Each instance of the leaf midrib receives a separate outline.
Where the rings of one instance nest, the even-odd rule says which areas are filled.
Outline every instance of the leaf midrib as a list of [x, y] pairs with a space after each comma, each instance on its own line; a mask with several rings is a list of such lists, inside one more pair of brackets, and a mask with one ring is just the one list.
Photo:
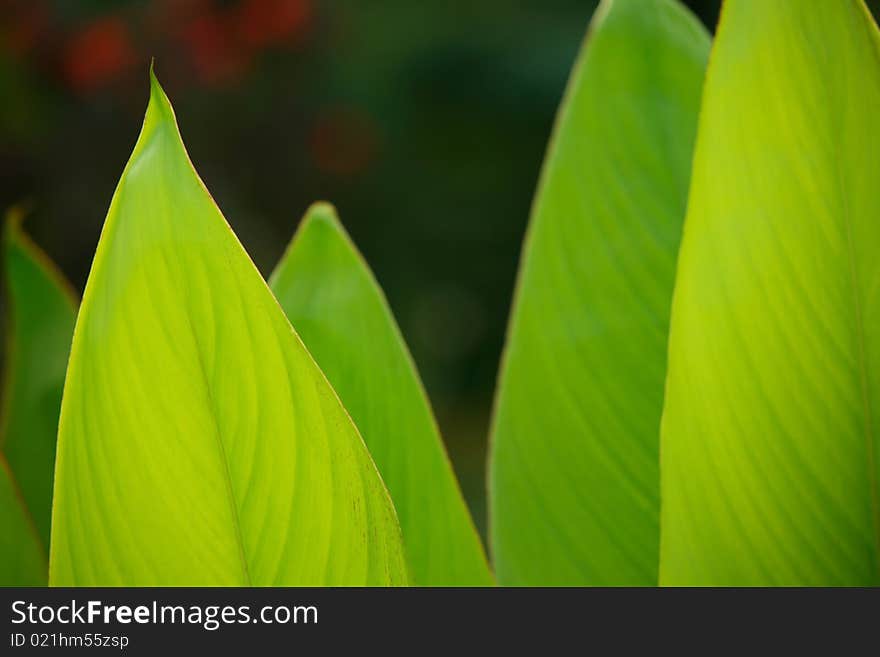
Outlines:
[[[217, 419], [217, 407], [200, 346], [199, 338], [192, 319], [192, 310], [188, 304], [184, 303], [186, 321], [195, 345], [196, 358], [210, 409], [210, 415], [214, 430], [213, 432], [217, 449], [222, 466], [224, 486], [227, 496], [227, 502], [230, 506], [233, 528], [242, 575], [246, 586], [253, 586], [244, 543], [238, 504], [236, 498], [229, 466], [229, 459], [222, 436], [222, 432]], [[186, 157], [187, 164], [199, 185], [218, 213], [222, 214], [193, 166], [185, 149], [182, 138], [175, 122], [174, 126], [176, 137]], [[166, 203], [166, 216], [173, 216], [167, 206], [167, 199], [164, 199]], [[163, 151], [163, 157], [167, 156]]]
[[[217, 409], [201, 351], [196, 345], [197, 360], [211, 410], [210, 414], [214, 430], [213, 434], [215, 438], [217, 448], [222, 465], [224, 486], [227, 493], [227, 499], [231, 509], [235, 537], [239, 554], [239, 558], [245, 585], [249, 586], [253, 585], [250, 574], [244, 544], [238, 505], [234, 491], [231, 474], [229, 467], [229, 461], [219, 424], [217, 420]], [[198, 346], [198, 340], [188, 311], [186, 316], [193, 338]]]

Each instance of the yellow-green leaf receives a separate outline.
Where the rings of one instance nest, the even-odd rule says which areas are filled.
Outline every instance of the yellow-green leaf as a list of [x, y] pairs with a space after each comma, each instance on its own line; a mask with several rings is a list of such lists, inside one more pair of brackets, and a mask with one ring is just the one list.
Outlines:
[[386, 585], [406, 582], [405, 557], [393, 505], [357, 430], [210, 197], [185, 153], [170, 103], [154, 77], [150, 101], [140, 136], [114, 195], [97, 250], [77, 322], [61, 413], [50, 563], [50, 583], [58, 585]]
[[487, 585], [493, 582], [482, 548], [443, 446], [436, 424], [414, 365], [385, 298], [371, 271], [338, 221], [335, 210], [327, 204], [316, 204], [310, 209], [269, 282], [285, 313], [334, 387], [361, 432], [394, 501], [400, 521], [413, 582], [420, 585]]
[[673, 304], [666, 403], [662, 428], [662, 497], [661, 584], [710, 585], [864, 585], [880, 583], [880, 519], [877, 452], [880, 433], [880, 127], [880, 37], [865, 7], [859, 0], [809, 1], [728, 0], [725, 4], [705, 89], [688, 211]]
[[499, 583], [519, 585], [656, 585], [658, 576], [659, 522], [659, 431], [666, 359], [667, 326], [702, 83], [710, 41], [704, 29], [688, 11], [672, 0], [604, 0], [598, 9], [563, 102], [538, 191], [523, 256], [497, 400], [490, 470], [492, 552]]

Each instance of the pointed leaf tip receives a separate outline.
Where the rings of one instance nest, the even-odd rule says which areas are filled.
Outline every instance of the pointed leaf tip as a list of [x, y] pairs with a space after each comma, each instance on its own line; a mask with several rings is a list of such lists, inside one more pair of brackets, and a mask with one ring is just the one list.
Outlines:
[[335, 389], [360, 430], [397, 507], [413, 582], [419, 585], [489, 585], [493, 583], [484, 554], [448, 460], [427, 399], [413, 363], [381, 288], [329, 203], [321, 202], [312, 204], [269, 282], [277, 299]]
[[199, 178], [186, 153], [167, 97], [151, 70], [151, 96], [142, 132], [114, 195], [88, 279], [74, 337], [61, 410], [50, 557], [50, 583], [66, 585], [338, 585], [405, 584], [408, 576], [394, 507], [357, 430], [328, 383], [295, 333]]
[[167, 95], [159, 81], [155, 71], [155, 61], [154, 58], [151, 62], [149, 74], [150, 80], [150, 96], [145, 119], [145, 123], [150, 121], [152, 116], [157, 120], [165, 119], [176, 123], [176, 121], [173, 108]]
[[21, 226], [25, 213], [21, 206], [13, 206], [6, 211], [4, 218], [4, 228], [9, 235], [21, 229]]
[[344, 230], [336, 209], [332, 203], [325, 201], [318, 201], [309, 206], [303, 220], [303, 228], [313, 222], [320, 222], [329, 224], [339, 229]]

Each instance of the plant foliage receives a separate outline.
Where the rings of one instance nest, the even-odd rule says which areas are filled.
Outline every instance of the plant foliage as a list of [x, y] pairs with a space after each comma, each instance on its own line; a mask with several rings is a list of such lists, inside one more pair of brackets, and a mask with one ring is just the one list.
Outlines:
[[6, 345], [2, 413], [0, 417], [0, 513], [3, 537], [0, 541], [0, 584], [46, 584], [56, 438], [61, 396], [77, 305], [76, 296], [57, 268], [22, 230], [23, 212], [17, 208], [10, 212], [4, 229], [3, 245], [7, 298]]
[[864, 585], [880, 583], [880, 505], [877, 452], [880, 435], [880, 197], [880, 127], [874, 113], [880, 102], [880, 35], [862, 2], [769, 2], [727, 0], [720, 24], [706, 85], [672, 315], [669, 370], [662, 433], [661, 584], [764, 585]]
[[338, 394], [361, 432], [394, 501], [402, 529], [413, 582], [422, 585], [488, 585], [493, 582], [483, 551], [443, 446], [431, 409], [411, 358], [385, 298], [370, 269], [338, 221], [335, 210], [329, 204], [316, 204], [309, 210], [283, 258], [270, 279], [270, 285], [284, 311]]
[[[880, 105], [880, 32], [861, 1], [726, 0], [710, 62], [706, 30], [675, 0], [602, 0], [568, 85], [534, 203], [498, 386], [489, 469], [492, 552], [498, 582], [511, 585], [880, 585], [880, 131], [871, 113]], [[328, 203], [311, 207], [267, 286], [200, 181], [184, 148], [170, 103], [151, 72], [151, 95], [141, 134], [114, 194], [80, 308], [58, 271], [20, 229], [18, 214], [7, 222], [3, 249], [8, 290], [8, 338], [0, 439], [0, 583], [76, 585], [489, 585], [495, 582], [446, 454], [427, 396], [383, 292]]]
[[60, 420], [49, 582], [58, 585], [382, 585], [406, 583], [407, 577], [400, 532], [391, 500], [355, 427], [199, 179], [183, 147], [171, 105], [155, 78], [142, 131], [112, 200], [77, 319]]
[[536, 198], [524, 252], [498, 392], [490, 471], [490, 512], [493, 555], [499, 581], [504, 584], [656, 585], [658, 574], [659, 518], [659, 425], [663, 399], [667, 330], [677, 253], [685, 209], [692, 147], [710, 38], [697, 20], [677, 3], [667, 0], [617, 0], [601, 4], [566, 92]]

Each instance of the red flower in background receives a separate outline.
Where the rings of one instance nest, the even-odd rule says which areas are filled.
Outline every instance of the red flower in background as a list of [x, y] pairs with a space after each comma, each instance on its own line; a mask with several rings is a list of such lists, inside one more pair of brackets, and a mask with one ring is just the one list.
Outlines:
[[236, 2], [220, 2], [216, 0], [154, 0], [150, 3], [122, 7], [97, 16], [84, 8], [82, 18], [61, 14], [55, 6], [42, 0], [0, 0], [0, 5], [8, 18], [0, 27], [0, 49], [58, 75], [62, 82], [77, 93], [88, 93], [114, 82], [134, 67], [156, 56], [163, 70], [174, 69], [186, 71], [206, 85], [220, 85], [238, 81], [245, 75], [260, 52], [268, 48], [299, 43], [311, 23], [312, 0], [240, 0]]
[[238, 10], [234, 24], [241, 43], [249, 48], [259, 48], [284, 42], [300, 34], [310, 20], [310, 4], [305, 0], [244, 0]]
[[128, 26], [120, 17], [110, 16], [99, 19], [73, 35], [64, 49], [62, 64], [65, 78], [72, 88], [81, 92], [90, 91], [111, 81], [137, 61]]
[[209, 10], [199, 14], [186, 24], [180, 34], [187, 47], [193, 68], [200, 81], [207, 84], [215, 84], [233, 81], [241, 77], [249, 64], [250, 55], [235, 47], [230, 36], [230, 30], [224, 16]]
[[179, 33], [189, 53], [195, 73], [204, 84], [220, 84], [235, 81], [244, 74], [259, 51], [269, 46], [292, 42], [298, 39], [307, 27], [311, 13], [310, 0], [245, 0], [225, 9], [210, 3], [204, 6], [198, 2], [199, 10], [188, 21]]

